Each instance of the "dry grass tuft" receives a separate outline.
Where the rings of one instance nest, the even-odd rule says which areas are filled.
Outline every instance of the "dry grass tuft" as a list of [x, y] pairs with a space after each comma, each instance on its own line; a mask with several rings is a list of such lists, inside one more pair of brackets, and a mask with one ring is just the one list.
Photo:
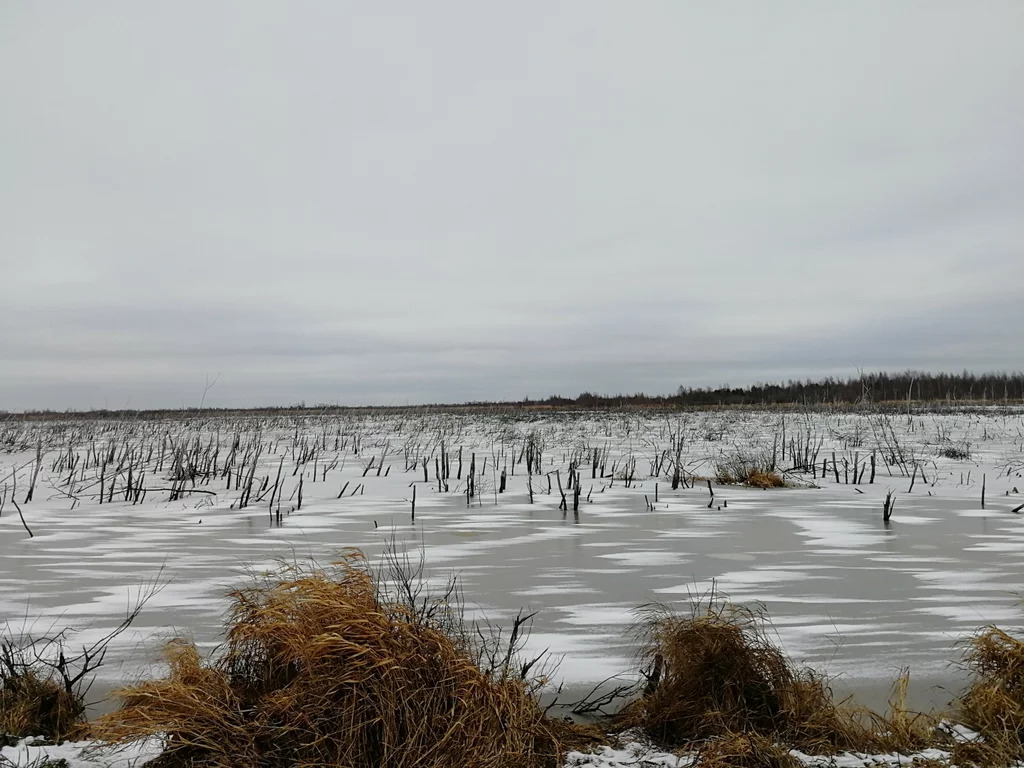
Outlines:
[[798, 768], [802, 764], [789, 753], [787, 749], [758, 734], [737, 733], [707, 741], [698, 749], [692, 768]]
[[939, 455], [946, 458], [961, 461], [965, 461], [970, 460], [971, 454], [970, 445], [964, 441], [959, 443], [945, 446], [939, 450]]
[[71, 627], [57, 631], [52, 625], [41, 637], [29, 631], [30, 624], [19, 630], [6, 622], [0, 625], [0, 737], [41, 736], [55, 744], [84, 734], [85, 698], [92, 683], [94, 673], [103, 663], [109, 644], [128, 629], [148, 601], [162, 587], [159, 575], [150, 582], [144, 582], [122, 620], [111, 630], [97, 640], [72, 649], [68, 639], [75, 632]]
[[549, 725], [556, 739], [561, 754], [570, 751], [577, 751], [583, 753], [593, 752], [600, 747], [609, 744], [611, 739], [605, 729], [595, 723], [582, 723], [563, 718], [550, 719]]
[[785, 487], [786, 484], [782, 477], [776, 472], [754, 471], [745, 478], [744, 483], [749, 486], [764, 489]]
[[0, 674], [0, 733], [21, 738], [29, 736], [43, 736], [56, 743], [72, 736], [79, 728], [83, 722], [84, 705], [81, 698], [69, 692], [56, 681], [40, 675], [32, 669], [24, 669], [12, 674]]
[[992, 768], [1009, 766], [1015, 763], [1015, 758], [1000, 747], [983, 741], [968, 741], [955, 744], [951, 749], [950, 764], [959, 768]]
[[904, 668], [897, 677], [892, 686], [887, 711], [884, 715], [864, 709], [860, 709], [860, 718], [865, 724], [867, 735], [866, 742], [875, 749], [890, 752], [917, 751], [941, 745], [948, 745], [948, 736], [939, 727], [941, 719], [934, 714], [917, 712], [909, 709], [906, 704], [910, 677], [909, 669]]
[[648, 685], [644, 696], [624, 709], [622, 716], [627, 727], [639, 727], [658, 744], [677, 746], [739, 732], [774, 732], [781, 726], [784, 710], [781, 692], [793, 682], [792, 675], [785, 660], [760, 632], [754, 614], [723, 604], [709, 604], [702, 615], [696, 605], [692, 617], [680, 617], [654, 610], [641, 621], [640, 632], [645, 641]]
[[[975, 744], [973, 750], [982, 752], [989, 765], [1006, 764], [1018, 759], [1024, 759], [1024, 642], [996, 627], [986, 627], [970, 640], [963, 659], [973, 674], [973, 683], [960, 699], [958, 715], [964, 724], [979, 732], [985, 744]], [[963, 747], [960, 752], [968, 753], [970, 749]]]
[[120, 692], [124, 706], [94, 723], [94, 737], [107, 741], [124, 741], [165, 734], [164, 766], [340, 766], [385, 768], [471, 766], [554, 766], [562, 740], [570, 737], [570, 727], [556, 725], [545, 716], [524, 681], [505, 672], [483, 671], [463, 636], [450, 632], [450, 620], [429, 620], [408, 605], [383, 600], [361, 556], [354, 555], [330, 568], [288, 572], [234, 593], [226, 651], [220, 658], [203, 664], [193, 645], [177, 641], [168, 648], [169, 678], [143, 683]]
[[625, 707], [619, 717], [620, 726], [641, 729], [654, 743], [671, 748], [687, 747], [714, 739], [758, 738], [757, 744], [782, 744], [817, 754], [839, 751], [914, 750], [937, 742], [932, 718], [908, 712], [897, 696], [905, 693], [906, 680], [898, 681], [889, 714], [883, 716], [842, 703], [835, 704], [826, 679], [809, 670], [797, 670], [768, 637], [766, 619], [761, 612], [729, 604], [713, 597], [694, 601], [690, 616], [679, 616], [655, 608], [640, 623], [647, 687], [643, 697]]
[[715, 481], [721, 484], [741, 484], [762, 489], [786, 487], [786, 483], [782, 476], [777, 472], [774, 459], [770, 453], [758, 454], [749, 454], [737, 452], [726, 456], [719, 457], [716, 463]]

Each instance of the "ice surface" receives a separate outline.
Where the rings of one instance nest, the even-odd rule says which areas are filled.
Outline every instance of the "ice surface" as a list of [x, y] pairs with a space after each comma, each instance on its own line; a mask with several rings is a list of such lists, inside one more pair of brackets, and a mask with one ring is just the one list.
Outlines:
[[[1008, 461], [1024, 466], [1019, 448], [1020, 412], [995, 409], [976, 413], [886, 417], [869, 412], [787, 415], [787, 435], [799, 429], [822, 439], [821, 457], [866, 461], [873, 450], [880, 459], [886, 448], [874, 442], [880, 419], [888, 418], [906, 454], [927, 472], [909, 494], [910, 473], [878, 461], [876, 484], [854, 485], [793, 472], [820, 487], [763, 491], [715, 484], [713, 502], [703, 479], [673, 492], [667, 476], [647, 477], [656, 457], [669, 450], [673, 433], [681, 436], [686, 471], [713, 476], [718, 458], [771, 450], [782, 424], [779, 412], [552, 414], [353, 414], [320, 418], [267, 417], [120, 423], [31, 423], [24, 447], [0, 456], [2, 475], [30, 465], [39, 440], [47, 446], [36, 497], [21, 507], [36, 537], [29, 538], [8, 503], [0, 517], [0, 618], [72, 626], [84, 640], [115, 626], [141, 584], [161, 575], [167, 581], [108, 659], [117, 673], [148, 669], [165, 639], [186, 631], [205, 647], [221, 640], [228, 590], [244, 579], [246, 568], [269, 569], [279, 560], [329, 562], [356, 546], [374, 563], [391, 541], [424, 560], [429, 585], [439, 589], [452, 571], [459, 575], [470, 616], [506, 624], [523, 608], [536, 612], [533, 630], [564, 658], [554, 681], [574, 685], [593, 680], [595, 674], [633, 673], [635, 644], [627, 631], [636, 607], [654, 601], [686, 613], [693, 597], [717, 593], [766, 606], [784, 650], [796, 659], [874, 685], [879, 646], [891, 659], [938, 671], [939, 681], [952, 688], [961, 682], [955, 642], [983, 623], [1021, 624], [1017, 595], [1024, 590], [1024, 516], [1008, 512], [1021, 501], [1019, 478], [1004, 476]], [[235, 481], [228, 492], [222, 475], [196, 487], [214, 492], [170, 501], [166, 492], [150, 492], [139, 505], [118, 497], [98, 505], [93, 465], [75, 485], [75, 504], [61, 488], [68, 475], [49, 468], [69, 444], [82, 461], [93, 444], [160, 449], [164, 436], [219, 442], [222, 463], [237, 431], [244, 441], [259, 436], [264, 452], [255, 477], [274, 476], [282, 456], [286, 457], [280, 525], [264, 500], [241, 510]], [[464, 449], [463, 477], [439, 492], [434, 467], [442, 439], [448, 452]], [[560, 510], [555, 470], [566, 485], [570, 462], [580, 460], [580, 511]], [[544, 442], [544, 466], [531, 480], [535, 497], [530, 504], [525, 464], [518, 461], [530, 433]], [[292, 454], [296, 433], [307, 447], [320, 440], [319, 477]], [[973, 459], [963, 463], [937, 455], [941, 439], [971, 442]], [[472, 452], [488, 469], [478, 477], [481, 493], [466, 503], [465, 477]], [[604, 477], [590, 477], [589, 450], [607, 451]], [[388, 474], [362, 473], [367, 461], [387, 451]], [[882, 502], [890, 489], [897, 501], [889, 526], [882, 523]], [[508, 469], [506, 492], [495, 494], [494, 463]], [[148, 467], [153, 487], [167, 487], [169, 471]], [[630, 458], [636, 462], [634, 482], [627, 488], [623, 467]], [[416, 522], [410, 519], [411, 482], [417, 485]], [[19, 470], [19, 504], [24, 497], [28, 470]], [[324, 457], [340, 459], [323, 480]], [[986, 510], [980, 505], [981, 475], [987, 482]], [[303, 476], [303, 507], [297, 508], [297, 482]], [[428, 459], [429, 482], [423, 483], [422, 460]], [[357, 434], [362, 450], [354, 456], [351, 443]], [[650, 509], [657, 480], [659, 502]]]

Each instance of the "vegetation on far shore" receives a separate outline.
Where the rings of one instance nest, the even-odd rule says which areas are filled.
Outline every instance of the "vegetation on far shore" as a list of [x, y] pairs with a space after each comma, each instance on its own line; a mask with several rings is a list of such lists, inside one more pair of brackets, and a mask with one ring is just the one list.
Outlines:
[[736, 387], [725, 384], [715, 387], [693, 387], [681, 384], [673, 394], [601, 394], [585, 391], [574, 397], [554, 394], [544, 398], [525, 397], [520, 400], [476, 400], [459, 403], [425, 403], [410, 405], [348, 406], [337, 403], [308, 404], [301, 402], [285, 405], [232, 408], [190, 407], [136, 410], [128, 409], [97, 409], [81, 411], [30, 410], [23, 412], [6, 412], [0, 408], [0, 417], [32, 420], [62, 417], [87, 418], [118, 418], [130, 415], [145, 418], [175, 418], [184, 413], [234, 414], [327, 413], [357, 411], [397, 411], [430, 408], [481, 410], [505, 409], [560, 409], [768, 407], [847, 407], [869, 404], [876, 408], [936, 405], [1024, 404], [1024, 372], [938, 373], [907, 370], [899, 373], [883, 372], [862, 373], [855, 377], [791, 380]]

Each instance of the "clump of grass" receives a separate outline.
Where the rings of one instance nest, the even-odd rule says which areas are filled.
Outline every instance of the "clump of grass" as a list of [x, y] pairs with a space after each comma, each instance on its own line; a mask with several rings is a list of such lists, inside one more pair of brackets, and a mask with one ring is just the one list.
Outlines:
[[909, 668], [903, 668], [892, 685], [886, 713], [882, 714], [865, 709], [860, 709], [860, 716], [866, 723], [869, 735], [866, 741], [874, 745], [875, 749], [900, 752], [917, 751], [941, 745], [948, 745], [949, 735], [940, 728], [941, 718], [934, 714], [914, 711], [908, 708], [907, 700], [910, 677]]
[[971, 741], [959, 742], [953, 746], [950, 752], [950, 764], [962, 768], [968, 768], [974, 766], [978, 768], [991, 768], [1014, 765], [1015, 757], [1003, 747], [981, 740]]
[[958, 751], [966, 760], [971, 757], [988, 760], [990, 765], [1005, 764], [1024, 758], [1024, 642], [1001, 629], [991, 626], [978, 632], [969, 642], [964, 655], [964, 661], [973, 674], [972, 683], [960, 699], [958, 715], [964, 724], [978, 732], [984, 741], [960, 747]]
[[785, 481], [777, 471], [770, 455], [754, 456], [738, 452], [727, 457], [721, 457], [716, 463], [715, 481], [722, 484], [742, 484], [762, 489], [786, 487]]
[[47, 677], [30, 667], [18, 664], [12, 647], [5, 644], [0, 647], [0, 733], [19, 738], [31, 736], [42, 736], [53, 742], [60, 742], [72, 735], [81, 725], [85, 708], [81, 697], [67, 690], [55, 680]]
[[745, 478], [744, 483], [749, 486], [764, 489], [785, 487], [786, 484], [782, 477], [776, 472], [753, 471]]
[[779, 729], [784, 710], [781, 691], [793, 682], [792, 674], [781, 653], [769, 643], [759, 628], [753, 613], [727, 604], [709, 602], [704, 611], [695, 604], [693, 616], [683, 617], [653, 609], [640, 621], [639, 630], [644, 642], [648, 684], [644, 696], [623, 710], [626, 726], [639, 727], [656, 743], [668, 746], [680, 746], [737, 732], [772, 732]]
[[[679, 616], [655, 608], [645, 616], [638, 627], [644, 640], [647, 686], [645, 694], [622, 711], [623, 725], [639, 728], [656, 743], [672, 748], [713, 739], [730, 738], [736, 734], [755, 734], [782, 737], [801, 736], [799, 742], [830, 740], [842, 735], [836, 711], [823, 681], [814, 675], [798, 673], [768, 637], [762, 613], [714, 598], [694, 601], [690, 616]], [[796, 734], [796, 724], [805, 724], [805, 733]]]
[[787, 749], [756, 733], [734, 733], [726, 736], [709, 740], [702, 745], [697, 752], [693, 764], [693, 768], [798, 768], [801, 764]]
[[[781, 757], [764, 745], [781, 744], [815, 753], [830, 753], [841, 750], [913, 750], [935, 743], [934, 719], [908, 712], [896, 696], [890, 704], [890, 712], [883, 716], [842, 702], [836, 705], [826, 679], [812, 671], [796, 669], [770, 640], [766, 618], [760, 611], [730, 604], [713, 596], [693, 601], [690, 616], [681, 616], [658, 609], [649, 610], [638, 626], [644, 642], [646, 689], [644, 695], [624, 708], [618, 719], [621, 726], [641, 729], [653, 742], [668, 748], [690, 748], [713, 739], [722, 741], [718, 746], [706, 745], [714, 756], [725, 750], [748, 750], [753, 765], [781, 765]], [[905, 694], [906, 680], [897, 683], [897, 693]], [[708, 765], [729, 764], [724, 756]]]
[[946, 458], [961, 461], [968, 461], [971, 457], [970, 445], [964, 442], [954, 444], [946, 445], [939, 450], [939, 455]]
[[57, 631], [51, 626], [43, 636], [36, 636], [25, 627], [18, 631], [7, 622], [0, 627], [0, 738], [5, 735], [18, 738], [39, 736], [55, 744], [81, 735], [84, 728], [85, 701], [96, 671], [103, 663], [109, 645], [129, 628], [152, 596], [162, 588], [159, 574], [151, 581], [143, 584], [120, 623], [99, 639], [72, 651], [67, 639], [75, 633], [73, 627]]
[[354, 555], [331, 567], [286, 571], [262, 583], [233, 592], [226, 649], [219, 658], [204, 662], [192, 644], [178, 641], [168, 648], [169, 677], [139, 684], [119, 692], [124, 706], [94, 723], [94, 737], [115, 742], [154, 736], [165, 737], [164, 766], [212, 766], [229, 765], [290, 766], [343, 765], [355, 768], [415, 766], [444, 768], [455, 765], [553, 767], [565, 729], [548, 719], [511, 663], [484, 670], [478, 662], [480, 656], [445, 612], [420, 611], [410, 603], [386, 601], [361, 556]]

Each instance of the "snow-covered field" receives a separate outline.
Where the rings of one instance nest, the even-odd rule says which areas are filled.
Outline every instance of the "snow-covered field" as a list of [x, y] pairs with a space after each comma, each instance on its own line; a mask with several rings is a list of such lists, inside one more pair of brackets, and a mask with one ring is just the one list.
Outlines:
[[[1020, 410], [993, 408], [933, 413], [751, 411], [564, 413], [371, 412], [316, 416], [234, 416], [148, 420], [0, 422], [0, 617], [18, 631], [73, 627], [77, 645], [100, 637], [117, 624], [143, 583], [157, 579], [168, 582], [115, 645], [100, 672], [96, 692], [151, 671], [164, 641], [186, 633], [207, 649], [219, 643], [227, 591], [250, 566], [265, 567], [280, 559], [331, 561], [344, 547], [358, 547], [374, 560], [392, 540], [423, 558], [431, 580], [458, 572], [470, 612], [501, 624], [522, 609], [537, 612], [529, 645], [559, 662], [551, 678], [569, 702], [606, 678], [630, 676], [634, 649], [627, 630], [638, 606], [652, 601], [680, 605], [714, 586], [736, 602], [762, 601], [790, 657], [838, 677], [834, 686], [878, 707], [899, 668], [911, 667], [911, 704], [931, 708], [950, 700], [963, 683], [956, 644], [984, 623], [1015, 629], [1022, 622], [1018, 602], [1024, 583], [1024, 515], [1010, 511], [1024, 502], [1024, 417]], [[719, 467], [773, 459], [792, 487], [768, 490], [708, 483]], [[567, 485], [573, 468], [579, 472], [579, 510]], [[891, 521], [883, 524], [883, 503], [890, 490], [896, 503]], [[566, 490], [567, 511], [560, 509], [559, 481]], [[683, 484], [671, 488], [677, 464]], [[466, 496], [471, 465], [475, 492]]]

